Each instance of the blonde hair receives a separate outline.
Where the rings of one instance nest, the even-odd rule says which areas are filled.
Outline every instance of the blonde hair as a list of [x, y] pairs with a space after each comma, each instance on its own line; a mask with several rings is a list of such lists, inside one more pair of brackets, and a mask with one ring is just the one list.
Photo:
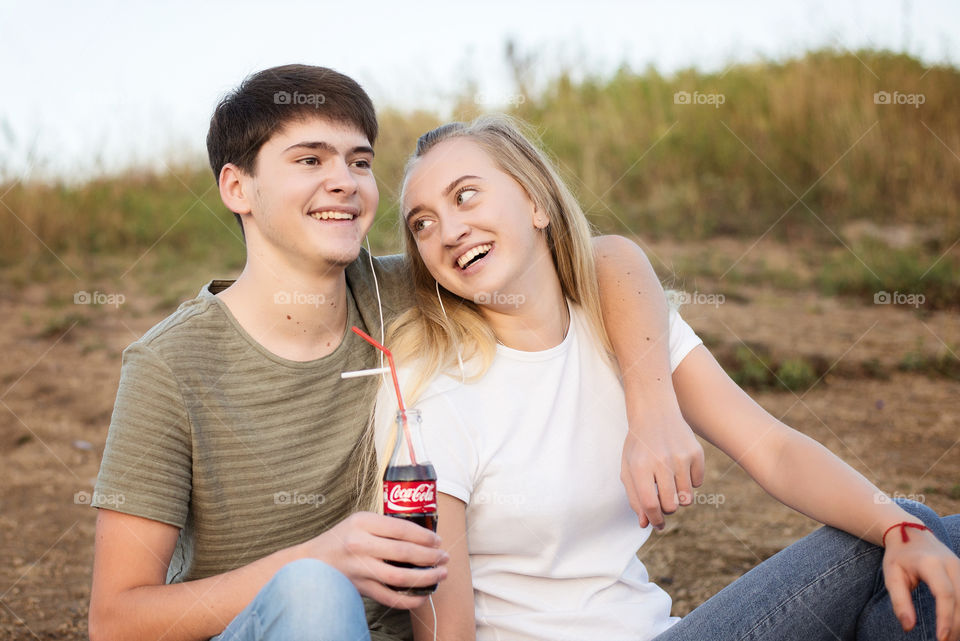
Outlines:
[[[603, 323], [590, 226], [580, 205], [560, 177], [546, 154], [522, 132], [526, 127], [505, 115], [482, 116], [469, 123], [453, 122], [422, 134], [405, 169], [404, 186], [416, 162], [442, 141], [466, 137], [481, 147], [499, 168], [519, 183], [539, 211], [546, 214], [549, 224], [543, 231], [565, 297], [581, 308], [596, 339], [612, 360], [613, 350]], [[411, 269], [416, 304], [391, 323], [387, 332], [387, 344], [398, 363], [412, 369], [412, 379], [404, 382], [403, 393], [406, 406], [412, 407], [436, 375], [445, 374], [471, 382], [481, 378], [489, 368], [495, 355], [497, 339], [475, 302], [457, 296], [438, 285], [421, 258], [412, 233], [406, 225], [401, 225], [407, 261]], [[393, 425], [380, 454], [379, 471], [374, 480], [382, 479], [397, 437], [397, 430]], [[393, 392], [381, 386], [377, 411], [384, 412]], [[382, 512], [382, 501], [376, 501], [367, 508]], [[369, 432], [362, 447], [369, 447], [373, 440]]]
[[[468, 138], [482, 148], [499, 168], [519, 183], [538, 210], [546, 215], [550, 223], [543, 232], [565, 297], [582, 308], [596, 337], [607, 353], [613, 354], [603, 323], [590, 226], [580, 205], [559, 176], [546, 154], [523, 133], [524, 126], [504, 115], [481, 117], [469, 123], [454, 122], [422, 134], [406, 167], [404, 185], [417, 161], [442, 142], [456, 138]], [[398, 362], [414, 367], [414, 377], [405, 387], [405, 402], [411, 406], [439, 373], [460, 375], [459, 356], [468, 364], [467, 380], [475, 380], [483, 376], [492, 362], [496, 348], [496, 338], [476, 304], [439, 287], [420, 256], [412, 233], [406, 225], [401, 225], [407, 259], [411, 267], [416, 305], [392, 323], [388, 331], [388, 343]]]

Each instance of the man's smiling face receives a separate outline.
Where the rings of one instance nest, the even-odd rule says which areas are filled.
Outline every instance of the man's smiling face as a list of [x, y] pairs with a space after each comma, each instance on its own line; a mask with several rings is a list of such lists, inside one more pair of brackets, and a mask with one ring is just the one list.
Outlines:
[[323, 117], [289, 122], [262, 146], [257, 156], [254, 175], [241, 178], [250, 211], [247, 215], [246, 233], [250, 251], [268, 251], [297, 269], [318, 270], [345, 266], [357, 258], [363, 239], [371, 226], [378, 205], [379, 195], [372, 168], [374, 153], [367, 136], [353, 125], [333, 122]]

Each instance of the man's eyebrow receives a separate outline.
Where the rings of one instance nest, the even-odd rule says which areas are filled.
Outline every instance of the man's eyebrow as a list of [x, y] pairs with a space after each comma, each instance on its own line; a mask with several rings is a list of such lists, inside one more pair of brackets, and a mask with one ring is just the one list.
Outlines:
[[[448, 196], [456, 187], [460, 183], [466, 180], [475, 179], [482, 180], [481, 177], [473, 175], [464, 175], [452, 181], [442, 192], [444, 196]], [[417, 205], [410, 210], [404, 217], [405, 221], [415, 214], [427, 208], [422, 205]]]
[[368, 154], [374, 157], [375, 153], [372, 147], [367, 145], [363, 145], [354, 147], [349, 151], [348, 155], [363, 154]]
[[[323, 151], [327, 153], [337, 153], [337, 148], [329, 143], [324, 141], [302, 141], [292, 145], [285, 149], [283, 153], [299, 148]], [[365, 154], [374, 155], [374, 151], [372, 147], [368, 145], [358, 145], [349, 150], [348, 155]]]
[[301, 141], [286, 148], [283, 153], [294, 149], [301, 148], [324, 151], [328, 153], [336, 153], [337, 151], [336, 147], [324, 141]]

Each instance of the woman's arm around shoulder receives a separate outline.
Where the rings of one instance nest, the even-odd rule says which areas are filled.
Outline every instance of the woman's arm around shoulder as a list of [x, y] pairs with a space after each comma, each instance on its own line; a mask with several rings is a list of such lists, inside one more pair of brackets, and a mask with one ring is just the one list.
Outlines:
[[638, 515], [641, 528], [651, 524], [659, 529], [664, 526], [664, 515], [692, 502], [693, 488], [702, 485], [704, 473], [704, 457], [702, 448], [680, 412], [671, 377], [669, 347], [669, 327], [667, 299], [654, 270], [642, 249], [633, 242], [620, 236], [601, 236], [593, 239], [593, 244], [604, 325], [616, 356], [625, 393], [629, 428], [621, 458], [621, 477], [631, 506]]

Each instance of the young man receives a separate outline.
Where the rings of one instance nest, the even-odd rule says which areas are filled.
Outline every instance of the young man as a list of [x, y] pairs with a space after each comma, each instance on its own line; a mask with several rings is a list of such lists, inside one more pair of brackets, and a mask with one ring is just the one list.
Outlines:
[[[207, 148], [224, 203], [241, 221], [249, 254], [243, 272], [233, 284], [215, 281], [125, 350], [121, 380], [93, 503], [99, 509], [90, 615], [90, 639], [94, 639], [298, 639], [410, 638], [408, 609], [421, 605], [426, 598], [405, 596], [385, 586], [425, 586], [444, 580], [446, 558], [434, 533], [401, 520], [360, 511], [360, 488], [374, 486], [362, 445], [378, 379], [340, 379], [340, 372], [375, 366], [378, 354], [348, 329], [354, 324], [375, 335], [412, 301], [400, 257], [372, 258], [360, 248], [377, 209], [378, 193], [372, 170], [377, 124], [371, 100], [352, 79], [328, 69], [291, 64], [254, 74], [219, 104], [211, 121]], [[604, 309], [613, 341], [631, 360], [621, 360], [634, 429], [625, 447], [624, 476], [632, 505], [656, 526], [678, 505], [675, 489], [683, 494], [702, 479], [702, 452], [683, 421], [671, 389], [666, 347], [666, 306], [650, 265], [636, 248], [610, 238], [597, 244], [602, 293], [612, 307]], [[638, 326], [649, 328], [657, 353], [642, 353], [630, 336]], [[385, 559], [430, 569], [399, 568]]]

